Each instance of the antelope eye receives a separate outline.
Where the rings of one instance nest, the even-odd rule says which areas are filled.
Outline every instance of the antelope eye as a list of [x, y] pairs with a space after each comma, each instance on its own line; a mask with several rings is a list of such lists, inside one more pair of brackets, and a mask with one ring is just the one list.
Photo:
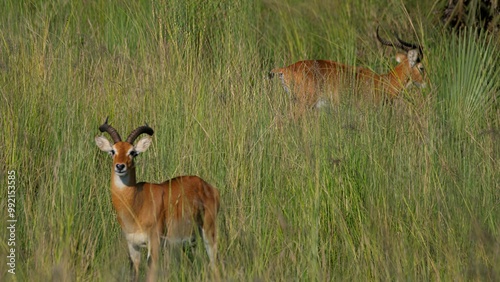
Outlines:
[[130, 156], [135, 157], [138, 155], [137, 151], [133, 150], [132, 149], [129, 153]]
[[116, 152], [114, 151], [116, 150], [111, 149], [113, 150], [109, 151], [109, 154], [112, 156], [114, 156]]

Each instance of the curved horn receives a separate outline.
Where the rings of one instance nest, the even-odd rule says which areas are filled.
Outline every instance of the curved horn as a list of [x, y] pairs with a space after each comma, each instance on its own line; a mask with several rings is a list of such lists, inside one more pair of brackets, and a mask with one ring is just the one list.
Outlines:
[[99, 129], [101, 132], [105, 132], [109, 133], [115, 144], [116, 143], [121, 141], [121, 138], [117, 131], [111, 126], [108, 123], [108, 118], [110, 117], [107, 117], [104, 123], [100, 126], [99, 125]]
[[399, 36], [395, 34], [395, 36], [397, 40], [397, 42], [392, 42], [388, 40], [381, 38], [379, 34], [379, 25], [377, 28], [376, 36], [377, 34], [377, 39], [384, 45], [396, 47], [401, 49], [407, 52], [414, 49], [418, 49], [420, 54], [420, 58], [424, 57], [423, 56], [422, 47], [419, 45], [407, 42], [402, 40]]
[[406, 51], [408, 50], [405, 50], [403, 45], [402, 43], [398, 41], [397, 43], [381, 38], [379, 34], [379, 27], [378, 25], [376, 32], [377, 39], [384, 45], [389, 46], [396, 47], [404, 50]]
[[414, 49], [420, 49], [420, 46], [415, 44], [406, 42], [399, 38], [399, 36], [395, 35], [395, 36], [399, 43], [400, 43], [405, 47], [403, 48], [407, 51]]
[[398, 42], [402, 44], [404, 46], [403, 50], [407, 51], [415, 49], [417, 49], [419, 50], [420, 58], [421, 59], [423, 58], [423, 54], [422, 47], [419, 45], [411, 43], [406, 42], [399, 38], [399, 36], [395, 35]]
[[127, 138], [126, 142], [133, 144], [133, 143], [138, 136], [144, 133], [145, 133], [151, 136], [154, 134], [154, 130], [147, 125], [147, 123], [143, 126], [141, 126], [137, 128], [133, 131], [130, 134]]

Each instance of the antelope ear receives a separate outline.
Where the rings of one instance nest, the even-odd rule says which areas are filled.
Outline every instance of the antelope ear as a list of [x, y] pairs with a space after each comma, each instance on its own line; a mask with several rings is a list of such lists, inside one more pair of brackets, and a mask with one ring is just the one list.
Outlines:
[[108, 139], [103, 136], [96, 136], [95, 139], [96, 144], [99, 148], [102, 151], [110, 153], [113, 149], [111, 144]]
[[141, 138], [134, 147], [134, 149], [137, 153], [141, 153], [146, 151], [148, 149], [152, 142], [152, 138], [150, 136], [146, 136], [142, 138]]
[[412, 68], [418, 63], [419, 51], [420, 50], [414, 49], [408, 51], [408, 56], [407, 54], [409, 64]]
[[396, 55], [396, 61], [399, 63], [403, 62], [407, 57], [405, 54], [399, 53], [397, 54]]

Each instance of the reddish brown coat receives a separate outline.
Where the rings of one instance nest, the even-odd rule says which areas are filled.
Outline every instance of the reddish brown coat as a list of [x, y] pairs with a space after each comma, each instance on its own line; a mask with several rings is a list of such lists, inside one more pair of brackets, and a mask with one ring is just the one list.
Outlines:
[[398, 96], [401, 91], [412, 82], [419, 84], [424, 84], [423, 68], [422, 64], [409, 61], [408, 56], [403, 54], [398, 54], [397, 57], [399, 64], [386, 74], [378, 74], [368, 69], [361, 67], [348, 66], [337, 62], [325, 60], [308, 60], [300, 61], [286, 67], [273, 69], [270, 73], [271, 78], [276, 76], [280, 78], [284, 87], [298, 103], [308, 108], [316, 106], [321, 97], [332, 99], [334, 103], [339, 103], [342, 98], [340, 95], [348, 90], [353, 90], [359, 94], [370, 97], [375, 102], [379, 102], [385, 99], [391, 100]]
[[217, 247], [216, 219], [220, 204], [218, 190], [199, 177], [195, 176], [180, 176], [158, 184], [142, 182], [137, 183], [134, 157], [147, 150], [151, 143], [150, 136], [141, 139], [134, 145], [132, 144], [136, 137], [145, 131], [152, 133], [152, 129], [145, 126], [133, 132], [129, 138], [130, 142], [122, 142], [117, 132], [106, 123], [100, 127], [101, 131], [108, 131], [116, 142], [112, 145], [104, 136], [97, 136], [95, 140], [98, 147], [103, 151], [110, 153], [114, 159], [111, 174], [111, 182], [112, 202], [119, 222], [128, 244], [131, 263], [136, 281], [138, 279], [140, 259], [140, 247], [147, 247], [149, 264], [148, 281], [156, 280], [157, 263], [162, 239], [175, 243], [186, 242], [191, 242], [198, 232], [203, 239], [212, 267], [215, 267]]

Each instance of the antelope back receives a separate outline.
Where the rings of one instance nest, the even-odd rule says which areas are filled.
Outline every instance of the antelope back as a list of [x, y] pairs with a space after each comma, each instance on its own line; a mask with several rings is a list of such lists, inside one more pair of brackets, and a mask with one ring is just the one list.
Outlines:
[[335, 92], [334, 96], [338, 96], [338, 89], [343, 79], [350, 68], [342, 64], [333, 61], [323, 60], [303, 60], [283, 68], [274, 69], [269, 73], [271, 78], [277, 75], [280, 79], [285, 90], [297, 103], [313, 106], [324, 92]]

